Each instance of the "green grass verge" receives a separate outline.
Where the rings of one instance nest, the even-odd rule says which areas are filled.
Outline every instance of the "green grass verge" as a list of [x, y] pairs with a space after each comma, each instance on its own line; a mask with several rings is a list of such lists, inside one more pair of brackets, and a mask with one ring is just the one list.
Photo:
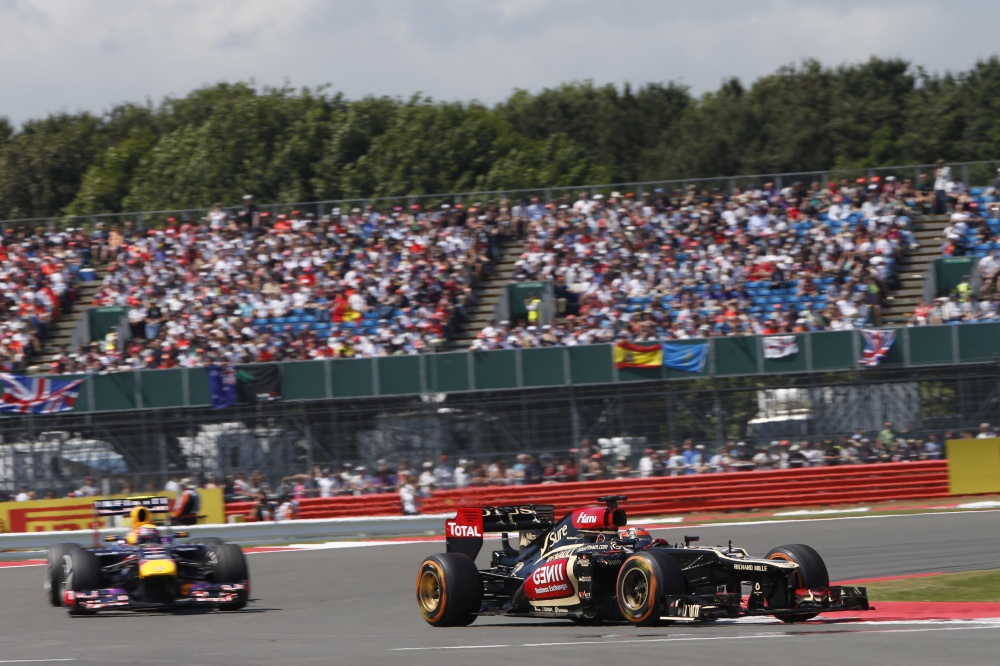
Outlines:
[[925, 577], [868, 584], [868, 596], [876, 607], [879, 601], [921, 601], [962, 602], [1000, 602], [1000, 570], [987, 570], [938, 575]]

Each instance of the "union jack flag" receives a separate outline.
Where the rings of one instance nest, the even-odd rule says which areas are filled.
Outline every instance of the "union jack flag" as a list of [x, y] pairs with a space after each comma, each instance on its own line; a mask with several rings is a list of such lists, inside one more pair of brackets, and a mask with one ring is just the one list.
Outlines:
[[862, 366], [871, 367], [879, 365], [888, 352], [894, 341], [895, 337], [895, 330], [868, 330], [862, 329], [861, 332], [865, 342], [865, 348], [863, 352], [863, 357], [858, 361]]
[[64, 380], [19, 376], [0, 372], [0, 382], [4, 388], [0, 400], [0, 412], [31, 413], [53, 413], [71, 410], [75, 403], [84, 379], [72, 380]]

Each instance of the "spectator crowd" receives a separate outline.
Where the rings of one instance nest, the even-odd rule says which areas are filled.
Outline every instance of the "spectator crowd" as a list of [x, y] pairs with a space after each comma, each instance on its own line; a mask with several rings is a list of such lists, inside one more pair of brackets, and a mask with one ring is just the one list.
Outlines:
[[595, 342], [663, 340], [732, 335], [791, 333], [818, 330], [841, 330], [881, 323], [881, 307], [887, 293], [897, 285], [897, 262], [903, 250], [919, 247], [910, 228], [910, 216], [933, 205], [933, 195], [910, 181], [876, 177], [853, 181], [798, 183], [779, 188], [770, 183], [725, 194], [718, 190], [699, 190], [694, 186], [668, 194], [660, 189], [639, 198], [632, 193], [580, 194], [575, 203], [543, 204], [537, 200], [512, 209], [516, 219], [524, 219], [525, 249], [517, 264], [516, 279], [553, 281], [557, 320], [537, 327], [528, 322], [493, 321], [480, 333], [474, 349], [586, 344]]
[[896, 286], [900, 254], [918, 246], [910, 227], [911, 215], [954, 210], [941, 251], [945, 254], [980, 253], [985, 299], [961, 296], [921, 305], [912, 322], [919, 324], [997, 317], [1000, 261], [991, 239], [1000, 234], [999, 209], [989, 191], [965, 188], [942, 163], [934, 174], [921, 174], [916, 182], [891, 176], [781, 185], [770, 183], [727, 191], [690, 187], [673, 191], [585, 193], [545, 203], [537, 199], [376, 210], [371, 206], [334, 210], [323, 216], [293, 210], [282, 215], [260, 210], [248, 194], [238, 212], [217, 205], [201, 219], [170, 218], [162, 229], [141, 229], [131, 222], [62, 231], [38, 229], [9, 233], [0, 247], [0, 277], [6, 314], [0, 321], [0, 350], [10, 369], [23, 369], [40, 349], [50, 322], [72, 306], [80, 273], [93, 265], [106, 270], [92, 305], [127, 308], [127, 334], [113, 332], [83, 348], [59, 348], [49, 369], [54, 374], [199, 366], [210, 364], [415, 354], [443, 349], [448, 338], [467, 324], [477, 285], [490, 274], [505, 239], [523, 239], [525, 249], [516, 262], [514, 279], [552, 281], [556, 317], [543, 323], [533, 298], [526, 321], [492, 321], [479, 332], [472, 350], [850, 329], [880, 324], [885, 296]]
[[128, 339], [119, 340], [116, 332], [82, 350], [63, 349], [50, 368], [55, 373], [201, 366], [210, 364], [414, 354], [438, 348], [466, 318], [465, 310], [473, 301], [473, 287], [486, 276], [507, 227], [497, 223], [500, 213], [496, 206], [479, 207], [447, 206], [429, 213], [417, 207], [379, 213], [371, 207], [336, 210], [320, 218], [297, 211], [273, 216], [258, 210], [249, 195], [241, 212], [229, 216], [219, 204], [202, 221], [169, 219], [166, 228], [142, 231], [129, 222], [106, 229], [100, 222], [91, 238], [91, 256], [106, 262], [106, 275], [92, 305], [127, 307]]

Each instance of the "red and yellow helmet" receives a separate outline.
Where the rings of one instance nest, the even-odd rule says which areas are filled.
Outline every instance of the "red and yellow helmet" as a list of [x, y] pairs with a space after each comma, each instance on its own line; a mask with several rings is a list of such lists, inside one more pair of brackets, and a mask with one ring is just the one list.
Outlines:
[[647, 547], [652, 543], [653, 539], [649, 531], [642, 527], [630, 527], [620, 532], [619, 537], [622, 540], [627, 540], [634, 543], [636, 549], [643, 549]]

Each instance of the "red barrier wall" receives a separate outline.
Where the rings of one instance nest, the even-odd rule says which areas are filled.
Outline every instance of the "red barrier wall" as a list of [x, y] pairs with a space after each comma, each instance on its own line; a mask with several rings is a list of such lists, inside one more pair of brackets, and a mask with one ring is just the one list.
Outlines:
[[[673, 513], [737, 510], [771, 507], [821, 506], [838, 504], [941, 497], [949, 496], [947, 461], [922, 462], [861, 465], [666, 477], [514, 486], [491, 486], [439, 491], [421, 502], [421, 513], [445, 513], [459, 506], [538, 504], [554, 504], [557, 516], [573, 508], [593, 504], [599, 495], [620, 494], [629, 496], [626, 507], [632, 515], [665, 515]], [[400, 501], [395, 493], [305, 499], [300, 502], [301, 518], [324, 518], [393, 515], [401, 515]], [[249, 502], [227, 504], [226, 515], [248, 514], [253, 504]]]

